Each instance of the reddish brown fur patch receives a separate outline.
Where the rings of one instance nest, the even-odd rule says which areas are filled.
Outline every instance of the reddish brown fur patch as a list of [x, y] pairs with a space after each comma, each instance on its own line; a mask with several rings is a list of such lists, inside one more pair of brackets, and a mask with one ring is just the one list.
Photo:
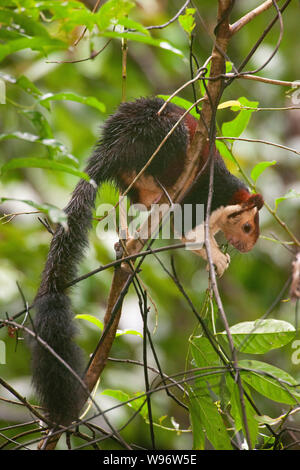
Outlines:
[[[160, 198], [162, 194], [162, 190], [158, 186], [155, 181], [153, 177], [149, 175], [141, 175], [138, 179], [134, 184], [132, 188], [129, 192], [129, 196], [133, 203], [137, 203], [144, 204], [147, 208], [151, 208], [151, 204], [157, 203]], [[123, 190], [125, 190], [129, 187], [136, 176], [136, 172], [132, 172], [130, 173], [123, 173], [120, 178], [123, 186]]]
[[235, 193], [234, 194], [232, 200], [230, 201], [230, 205], [233, 204], [240, 204], [244, 207], [249, 209], [255, 207], [259, 210], [261, 209], [264, 203], [263, 197], [259, 194], [251, 194], [245, 189], [241, 189]]

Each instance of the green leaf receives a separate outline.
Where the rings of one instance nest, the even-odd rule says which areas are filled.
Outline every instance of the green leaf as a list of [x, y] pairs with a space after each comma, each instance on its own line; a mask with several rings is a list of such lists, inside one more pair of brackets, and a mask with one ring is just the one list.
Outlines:
[[[7, 25], [26, 36], [36, 36], [50, 38], [46, 28], [39, 22], [34, 20], [30, 18], [25, 14], [19, 13], [10, 9], [0, 9], [0, 24]], [[2, 7], [2, 1], [1, 4]]]
[[300, 397], [300, 390], [296, 380], [286, 372], [269, 364], [263, 362], [251, 360], [242, 360], [237, 363], [239, 367], [247, 370], [241, 370], [241, 377], [258, 392], [270, 399], [276, 402], [292, 405], [299, 403]]
[[[78, 167], [78, 159], [67, 151], [66, 147], [64, 145], [52, 138], [41, 138], [40, 136], [25, 132], [24, 133], [17, 131], [16, 132], [5, 134], [0, 134], [0, 141], [3, 140], [14, 138], [21, 140], [26, 140], [24, 141], [35, 143], [39, 143], [54, 150], [61, 152], [66, 158], [68, 162], [72, 163], [72, 165]], [[6, 164], [9, 165], [10, 161]], [[17, 160], [22, 160], [21, 158]], [[37, 161], [40, 159], [36, 159]]]
[[[246, 436], [245, 426], [242, 409], [238, 384], [228, 375], [226, 377], [226, 381], [228, 388], [231, 392], [230, 401], [231, 406], [230, 413], [234, 419], [235, 429], [237, 431], [243, 430], [244, 436]], [[258, 423], [256, 419], [256, 412], [245, 395], [244, 396], [244, 400], [245, 410], [248, 428], [251, 440], [252, 448], [254, 448], [257, 439], [258, 431]], [[251, 394], [249, 388], [242, 382], [243, 389], [246, 394], [251, 398]]]
[[294, 189], [290, 189], [287, 194], [276, 199], [275, 202], [275, 212], [277, 209], [279, 204], [284, 201], [288, 199], [298, 198], [300, 197], [300, 193], [296, 192]]
[[104, 327], [103, 323], [96, 317], [92, 315], [86, 314], [79, 314], [74, 317], [77, 319], [82, 319], [87, 321], [95, 325], [102, 331]]
[[[207, 338], [203, 336], [191, 337], [190, 342], [191, 352], [195, 366], [199, 368], [204, 368], [203, 373], [208, 373], [208, 375], [203, 377], [203, 381], [205, 381], [205, 388], [208, 382], [211, 390], [218, 396], [220, 390], [221, 370], [216, 370], [214, 366], [221, 366], [221, 362], [218, 355]], [[195, 374], [201, 374], [202, 370], [198, 372], [195, 372]]]
[[203, 427], [201, 421], [201, 413], [199, 410], [198, 403], [197, 399], [192, 397], [191, 389], [189, 389], [190, 399], [189, 404], [189, 408], [190, 418], [193, 436], [193, 450], [205, 450], [205, 435]]
[[[273, 349], [282, 347], [294, 339], [296, 332], [294, 326], [285, 321], [273, 319], [264, 319], [262, 320], [241, 322], [231, 327], [230, 330], [235, 347], [241, 351], [241, 352], [253, 354], [263, 354]], [[221, 333], [227, 339], [226, 330]]]
[[30, 200], [26, 200], [13, 198], [0, 198], [0, 204], [1, 204], [7, 201], [15, 201], [24, 203], [29, 205], [33, 207], [39, 211], [46, 214], [53, 223], [59, 223], [63, 225], [66, 230], [67, 226], [67, 222], [68, 218], [66, 213], [62, 210], [55, 206], [48, 204], [40, 204]]
[[194, 16], [196, 11], [195, 8], [186, 8], [185, 13], [184, 15], [180, 15], [178, 19], [180, 24], [186, 33], [190, 36], [196, 25]]
[[[222, 135], [230, 137], [239, 137], [246, 128], [249, 122], [251, 115], [255, 110], [251, 110], [241, 109], [236, 117], [232, 121], [223, 123], [222, 128]], [[259, 102], [252, 102], [248, 100], [244, 97], [238, 99], [240, 105], [255, 108], [257, 108]]]
[[39, 139], [46, 139], [46, 143], [50, 141], [47, 139], [53, 139], [53, 135], [51, 127], [49, 123], [45, 117], [42, 113], [38, 111], [25, 110], [20, 113], [23, 115], [35, 126], [37, 130], [39, 135]]
[[137, 42], [139, 42], [160, 48], [173, 53], [181, 57], [184, 57], [184, 54], [180, 50], [176, 48], [169, 42], [165, 40], [159, 39], [155, 39], [150, 36], [147, 36], [136, 33], [125, 32], [121, 33], [114, 31], [110, 31], [106, 32], [101, 32], [101, 36], [112, 38], [118, 38], [122, 39], [123, 38]]
[[232, 106], [238, 107], [239, 110], [241, 107], [241, 103], [239, 101], [235, 100], [228, 100], [230, 101], [223, 102], [218, 105], [218, 109], [224, 109], [230, 107], [234, 107]]
[[[148, 415], [147, 407], [146, 402], [146, 398], [144, 394], [140, 392], [138, 392], [131, 396], [121, 390], [104, 389], [101, 394], [105, 395], [110, 396], [124, 403], [128, 401], [127, 406], [128, 406], [136, 411], [138, 411], [141, 416], [145, 419], [147, 419]], [[136, 398], [133, 401], [132, 398]]]
[[140, 23], [125, 17], [123, 18], [118, 20], [118, 24], [123, 26], [127, 29], [133, 29], [141, 33], [147, 35], [145, 36], [150, 36], [150, 32]]
[[48, 37], [38, 37], [30, 38], [26, 38], [16, 39], [8, 42], [0, 47], [0, 62], [7, 56], [15, 52], [28, 48], [34, 51], [40, 51], [46, 53], [54, 49], [56, 50], [60, 48], [66, 48], [66, 45], [60, 40]]
[[193, 404], [190, 406], [191, 418], [193, 429], [193, 433], [197, 433], [194, 439], [195, 444], [203, 441], [202, 432], [204, 432], [207, 438], [216, 450], [228, 450], [232, 449], [229, 435], [216, 405], [212, 400], [208, 393], [203, 390], [203, 380], [197, 380], [194, 390], [189, 389], [190, 402]]
[[225, 143], [225, 142], [218, 140], [215, 141], [215, 142], [217, 150], [219, 151], [222, 157], [229, 160], [235, 164], [236, 164], [236, 161], [232, 154]]
[[52, 160], [45, 159], [32, 157], [26, 158], [19, 158], [13, 159], [8, 162], [2, 166], [1, 171], [3, 173], [10, 170], [21, 168], [40, 168], [52, 170], [65, 172], [71, 174], [88, 181], [90, 180], [89, 176], [85, 173], [75, 169], [68, 165]]
[[274, 160], [272, 161], [267, 161], [261, 162], [254, 166], [254, 167], [251, 172], [251, 178], [252, 178], [254, 182], [256, 182], [258, 178], [265, 170], [267, 168], [276, 164], [278, 162]]
[[221, 364], [220, 359], [218, 355], [207, 338], [203, 336], [195, 336], [190, 339], [191, 351], [195, 364], [198, 368], [205, 367], [219, 365]]
[[105, 105], [96, 98], [92, 96], [86, 97], [80, 96], [74, 93], [68, 92], [61, 92], [63, 93], [59, 93], [55, 94], [49, 93], [43, 96], [38, 100], [42, 104], [47, 103], [50, 101], [63, 101], [65, 100], [78, 102], [95, 108], [104, 113], [106, 109]]
[[125, 18], [136, 4], [130, 0], [108, 0], [100, 9], [95, 15], [97, 24], [101, 32], [106, 29], [111, 25], [113, 21], [117, 22], [121, 19]]
[[143, 335], [139, 332], [134, 330], [128, 329], [123, 329], [125, 330], [118, 329], [116, 333], [116, 337], [117, 337], [128, 334], [141, 337], [142, 339], [143, 337]]
[[[193, 103], [180, 97], [176, 96], [171, 99], [171, 102], [180, 107], [186, 110], [190, 108], [193, 104]], [[199, 119], [199, 115], [195, 109], [195, 107], [189, 111], [189, 114], [193, 115], [197, 120]], [[166, 101], [170, 96], [171, 95], [156, 95], [160, 98]]]
[[[200, 88], [201, 96], [204, 96], [206, 92], [204, 84], [202, 78], [200, 81]], [[210, 61], [206, 68], [207, 68], [207, 71], [206, 76], [209, 77], [210, 75], [211, 65], [211, 61]], [[207, 81], [206, 84], [207, 86]]]
[[229, 61], [226, 61], [226, 73], [230, 73], [231, 72], [233, 67], [233, 63]]
[[272, 418], [267, 415], [255, 415], [255, 418], [259, 424], [266, 424], [270, 426], [274, 425], [279, 424], [282, 419], [282, 417], [276, 418]]

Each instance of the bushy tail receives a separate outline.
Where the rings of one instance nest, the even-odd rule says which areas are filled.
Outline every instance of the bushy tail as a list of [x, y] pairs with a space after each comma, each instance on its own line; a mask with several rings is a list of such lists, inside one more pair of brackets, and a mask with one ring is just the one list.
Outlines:
[[[36, 334], [45, 341], [49, 347], [53, 349], [80, 377], [82, 373], [82, 357], [81, 352], [74, 342], [74, 337], [76, 330], [73, 321], [70, 300], [65, 292], [67, 283], [71, 281], [76, 276], [78, 264], [82, 257], [88, 238], [88, 233], [92, 219], [92, 210], [94, 206], [97, 190], [97, 186], [100, 182], [99, 174], [100, 168], [99, 157], [96, 153], [90, 161], [87, 171], [96, 182], [89, 182], [82, 180], [78, 183], [65, 210], [68, 215], [68, 228], [58, 227], [53, 237], [39, 290], [34, 303], [36, 314], [34, 325]], [[46, 408], [48, 418], [53, 422], [58, 424], [67, 425], [77, 418], [86, 392], [74, 375], [48, 350], [37, 341], [33, 339], [32, 346], [32, 352], [33, 382], [41, 403]]]

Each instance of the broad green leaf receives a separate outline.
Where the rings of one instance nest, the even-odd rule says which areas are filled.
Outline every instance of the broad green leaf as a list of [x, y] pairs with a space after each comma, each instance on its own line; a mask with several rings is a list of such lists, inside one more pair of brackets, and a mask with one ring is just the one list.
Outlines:
[[296, 192], [294, 189], [290, 189], [287, 194], [276, 199], [275, 202], [275, 210], [277, 210], [279, 204], [284, 201], [288, 199], [297, 198], [299, 198], [300, 197], [300, 193]]
[[[208, 375], [203, 378], [203, 382], [206, 389], [206, 383], [209, 383], [210, 389], [214, 391], [214, 393], [219, 394], [220, 383], [221, 375], [221, 370], [215, 368], [222, 365], [219, 357], [217, 353], [212, 346], [210, 342], [206, 337], [202, 336], [198, 336], [190, 338], [190, 344], [191, 352], [195, 366], [199, 368], [205, 368], [202, 373], [208, 373]], [[200, 374], [201, 374], [201, 370], [200, 372], [195, 372]]]
[[[242, 352], [253, 354], [263, 354], [270, 350], [282, 347], [294, 339], [296, 332], [294, 326], [285, 321], [273, 319], [264, 319], [262, 320], [241, 322], [231, 327], [230, 330], [235, 347]], [[226, 330], [221, 333], [227, 339]]]
[[121, 39], [123, 38], [134, 41], [139, 42], [160, 48], [173, 53], [181, 57], [184, 57], [184, 54], [180, 50], [176, 48], [169, 42], [165, 40], [152, 38], [151, 36], [147, 36], [136, 33], [125, 32], [121, 33], [114, 31], [108, 31], [106, 32], [101, 32], [101, 36], [113, 38], [117, 38]]
[[95, 325], [102, 331], [104, 327], [103, 323], [96, 317], [92, 315], [86, 314], [79, 314], [74, 317], [77, 319], [82, 319], [87, 321]]
[[[171, 102], [180, 107], [186, 110], [190, 108], [193, 104], [193, 103], [180, 97], [176, 96], [171, 99]], [[189, 112], [189, 114], [193, 115], [196, 119], [199, 119], [199, 115], [196, 111], [194, 106]], [[168, 99], [170, 95], [156, 95], [160, 98], [164, 99], [165, 101]]]
[[89, 176], [85, 173], [78, 170], [68, 165], [52, 160], [45, 159], [32, 157], [26, 158], [19, 158], [13, 159], [8, 162], [2, 166], [1, 171], [3, 173], [10, 170], [21, 168], [42, 168], [56, 171], [60, 171], [65, 172], [71, 174], [88, 181], [90, 180]]
[[190, 36], [196, 25], [194, 16], [196, 11], [195, 8], [186, 8], [185, 13], [186, 14], [180, 15], [178, 19], [180, 24], [186, 33]]
[[58, 223], [62, 224], [66, 229], [67, 227], [67, 214], [62, 210], [55, 206], [48, 204], [40, 204], [30, 200], [26, 200], [13, 198], [0, 198], [0, 204], [1, 204], [7, 201], [15, 201], [24, 203], [29, 205], [33, 207], [39, 211], [46, 214], [53, 223]]
[[196, 380], [195, 388], [193, 390], [189, 389], [190, 402], [194, 402], [190, 407], [190, 411], [193, 415], [191, 420], [193, 425], [193, 432], [197, 433], [195, 443], [200, 442], [201, 443], [203, 439], [201, 433], [201, 427], [212, 446], [217, 450], [228, 450], [232, 449], [230, 438], [225, 426], [222, 418], [215, 403], [212, 400], [207, 390], [203, 390], [203, 380]]
[[276, 164], [278, 162], [274, 160], [272, 161], [267, 161], [261, 162], [254, 166], [254, 167], [251, 172], [251, 178], [252, 178], [254, 182], [256, 182], [258, 178], [265, 170], [267, 168]]
[[189, 405], [190, 418], [193, 436], [193, 450], [205, 450], [205, 435], [201, 419], [202, 416], [199, 410], [198, 403], [197, 399], [192, 396], [192, 392], [189, 387], [189, 394], [190, 398]]
[[203, 336], [195, 336], [190, 339], [191, 351], [195, 364], [199, 368], [203, 367], [219, 365], [221, 364], [220, 359], [218, 355], [207, 338]]
[[242, 379], [254, 388], [258, 392], [270, 399], [274, 401], [291, 405], [299, 404], [300, 398], [300, 390], [297, 382], [294, 378], [284, 371], [267, 363], [251, 360], [242, 360], [238, 362], [239, 367], [247, 370], [241, 370], [241, 375]]
[[[246, 437], [245, 424], [243, 416], [240, 395], [238, 384], [233, 380], [234, 379], [227, 374], [226, 379], [227, 385], [231, 393], [230, 400], [231, 410], [230, 408], [230, 413], [234, 419], [235, 429], [237, 431], [243, 430], [244, 435]], [[258, 423], [256, 419], [256, 412], [250, 403], [246, 395], [244, 393], [244, 403], [246, 415], [247, 423], [251, 441], [252, 447], [253, 449], [257, 441], [258, 430]], [[245, 393], [250, 397], [252, 396], [249, 389], [244, 382], [242, 385]]]
[[39, 99], [40, 104], [47, 103], [50, 101], [73, 101], [81, 103], [95, 108], [104, 113], [106, 109], [104, 103], [101, 102], [96, 98], [92, 96], [86, 97], [80, 96], [74, 93], [68, 92], [61, 92], [63, 93], [59, 93], [55, 94], [49, 93], [43, 96]]
[[[239, 137], [246, 128], [249, 122], [251, 115], [255, 110], [251, 110], [241, 109], [236, 117], [232, 121], [223, 123], [222, 128], [222, 135], [230, 137]], [[237, 99], [241, 105], [253, 108], [257, 108], [259, 102], [252, 102], [248, 100], [244, 97]]]

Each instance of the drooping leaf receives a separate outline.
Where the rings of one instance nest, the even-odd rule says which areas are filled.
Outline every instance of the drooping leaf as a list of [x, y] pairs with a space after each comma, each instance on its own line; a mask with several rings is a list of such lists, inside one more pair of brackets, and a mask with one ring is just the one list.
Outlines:
[[123, 329], [125, 330], [118, 329], [116, 333], [116, 337], [129, 334], [130, 335], [138, 336], [142, 338], [144, 336], [141, 333], [135, 330], [129, 329]]
[[86, 314], [79, 314], [74, 317], [77, 319], [82, 319], [87, 321], [93, 324], [99, 328], [102, 331], [104, 327], [103, 322], [102, 322], [96, 317], [92, 315]]

